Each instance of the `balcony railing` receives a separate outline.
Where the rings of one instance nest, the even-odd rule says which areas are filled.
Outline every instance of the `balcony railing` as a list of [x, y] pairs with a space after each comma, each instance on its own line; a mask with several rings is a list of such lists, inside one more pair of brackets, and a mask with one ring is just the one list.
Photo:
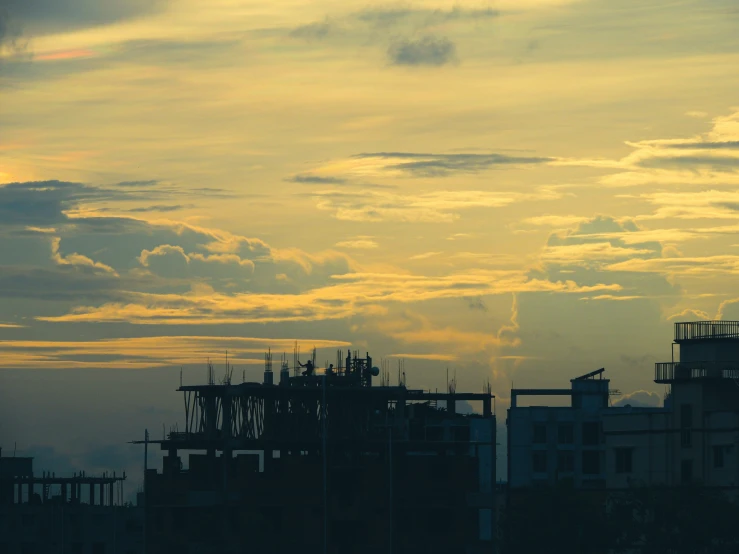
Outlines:
[[692, 362], [688, 363], [674, 362], [655, 363], [655, 382], [660, 383], [667, 383], [675, 381], [682, 381], [696, 379], [739, 379], [739, 362]]
[[698, 340], [704, 339], [727, 338], [739, 338], [739, 321], [718, 321], [679, 322], [675, 324], [675, 341]]

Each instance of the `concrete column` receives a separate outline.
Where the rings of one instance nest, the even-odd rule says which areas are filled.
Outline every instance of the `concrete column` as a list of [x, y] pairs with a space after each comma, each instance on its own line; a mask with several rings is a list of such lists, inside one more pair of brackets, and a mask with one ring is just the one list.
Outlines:
[[94, 483], [90, 482], [89, 485], [89, 502], [90, 506], [95, 506], [94, 495], [95, 490]]
[[109, 506], [113, 506], [114, 504], [114, 483], [110, 483], [109, 486], [109, 499], [108, 497]]
[[62, 503], [67, 503], [68, 496], [67, 489], [67, 484], [63, 483], [61, 487], [62, 501]]
[[104, 499], [105, 501], [105, 488], [104, 484], [101, 483], [99, 486], [99, 502], [100, 506], [104, 506], [105, 504]]

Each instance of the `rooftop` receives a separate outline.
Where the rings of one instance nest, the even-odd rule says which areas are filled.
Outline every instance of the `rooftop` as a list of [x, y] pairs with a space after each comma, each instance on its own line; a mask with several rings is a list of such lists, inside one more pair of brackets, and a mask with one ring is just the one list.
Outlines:
[[739, 339], [739, 321], [730, 321], [717, 320], [713, 321], [680, 322], [675, 323], [675, 342], [691, 341], [696, 340], [729, 339]]

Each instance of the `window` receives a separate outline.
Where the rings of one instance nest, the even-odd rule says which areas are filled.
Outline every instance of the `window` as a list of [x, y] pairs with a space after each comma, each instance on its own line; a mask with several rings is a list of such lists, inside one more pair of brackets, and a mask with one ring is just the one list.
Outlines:
[[713, 467], [717, 469], [723, 468], [725, 467], [725, 463], [724, 456], [730, 452], [730, 446], [723, 445], [713, 446]]
[[681, 419], [680, 421], [680, 425], [683, 429], [692, 427], [692, 405], [688, 404], [682, 404], [680, 414]]
[[21, 517], [22, 526], [25, 527], [30, 527], [34, 525], [35, 523], [35, 516], [32, 514], [23, 514]]
[[426, 439], [429, 441], [443, 441], [443, 428], [440, 426], [429, 426], [426, 430]]
[[596, 445], [600, 443], [600, 422], [585, 422], [582, 426], [582, 441], [584, 445]]
[[106, 550], [105, 545], [104, 543], [96, 542], [98, 543], [93, 543], [92, 552], [92, 554], [105, 554]]
[[574, 453], [571, 451], [558, 451], [557, 468], [558, 472], [574, 472]]
[[533, 473], [547, 473], [547, 459], [545, 451], [538, 451], [533, 453], [532, 457], [533, 465]]
[[681, 429], [681, 447], [688, 448], [692, 446], [692, 433], [689, 428]]
[[632, 448], [615, 448], [615, 468], [616, 473], [622, 474], [631, 473], [632, 471]]
[[681, 464], [681, 479], [682, 483], [687, 483], [691, 482], [693, 478], [693, 474], [692, 469], [693, 469], [692, 460], [683, 460]]
[[600, 451], [584, 451], [582, 454], [582, 470], [583, 474], [589, 475], [600, 474]]
[[573, 444], [574, 440], [574, 429], [573, 424], [560, 424], [558, 427], [558, 444]]
[[546, 425], [541, 423], [538, 423], [533, 425], [533, 444], [541, 444], [546, 443], [547, 440]]

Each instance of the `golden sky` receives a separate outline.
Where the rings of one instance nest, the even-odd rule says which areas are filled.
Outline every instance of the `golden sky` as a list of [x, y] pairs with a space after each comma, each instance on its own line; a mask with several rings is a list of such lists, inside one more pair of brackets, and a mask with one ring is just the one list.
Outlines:
[[[106, 393], [92, 371], [151, 370], [149, 386], [176, 398], [174, 367], [184, 366], [198, 381], [206, 358], [221, 359], [229, 349], [237, 371], [259, 378], [263, 349], [289, 352], [297, 339], [304, 352], [317, 345], [320, 359], [333, 359], [337, 348], [368, 350], [376, 358], [405, 358], [410, 387], [444, 388], [447, 367], [456, 372], [459, 390], [479, 391], [489, 379], [502, 411], [513, 386], [566, 386], [573, 376], [605, 366], [615, 387], [655, 404], [664, 392], [653, 383], [653, 362], [669, 360], [673, 321], [709, 318], [739, 319], [739, 97], [739, 13], [733, 0], [538, 0], [389, 2], [208, 0], [0, 0], [5, 24], [0, 26], [0, 239], [0, 365], [18, 387], [48, 373], [28, 370], [61, 370], [54, 383], [83, 414], [90, 395]], [[132, 393], [120, 397], [120, 409], [147, 409], [166, 401]], [[0, 442], [19, 432], [3, 427]], [[87, 379], [85, 397], [75, 386]]]

